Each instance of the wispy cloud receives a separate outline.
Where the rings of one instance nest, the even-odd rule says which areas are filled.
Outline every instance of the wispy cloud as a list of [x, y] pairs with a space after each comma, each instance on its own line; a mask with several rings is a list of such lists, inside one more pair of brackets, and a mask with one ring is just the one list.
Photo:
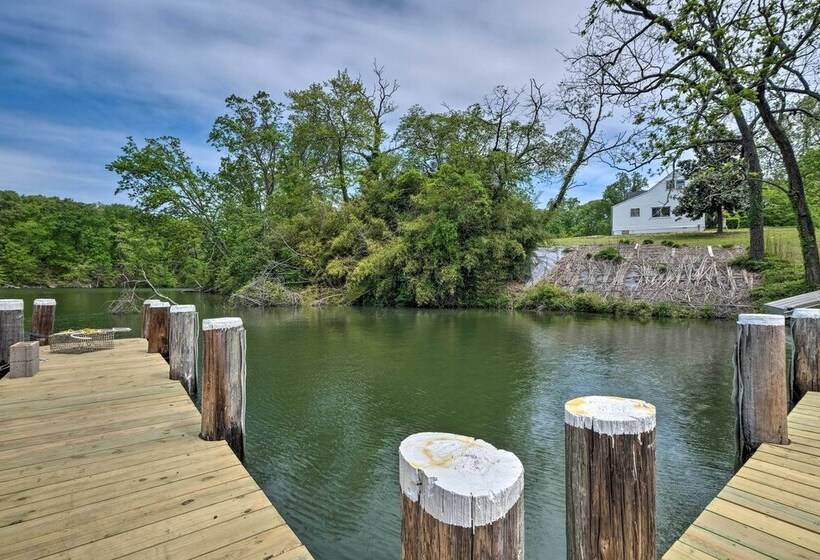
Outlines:
[[[0, 147], [6, 155], [0, 175], [0, 188], [59, 189], [60, 176], [34, 167], [63, 171], [62, 179], [76, 181], [60, 192], [108, 201], [113, 195], [114, 179], [103, 170], [129, 133], [137, 137], [171, 134], [182, 137], [198, 162], [209, 168], [217, 159], [204, 145], [209, 125], [222, 108], [223, 99], [232, 93], [248, 95], [262, 88], [275, 95], [325, 79], [341, 67], [367, 78], [374, 57], [401, 86], [397, 99], [401, 110], [416, 102], [435, 110], [445, 102], [458, 107], [477, 100], [497, 84], [522, 85], [532, 76], [552, 87], [564, 72], [558, 49], [569, 49], [575, 41], [572, 31], [584, 9], [583, 3], [518, 0], [480, 2], [417, 0], [386, 2], [341, 0], [213, 2], [144, 0], [140, 2], [79, 0], [70, 5], [38, 0], [0, 8], [0, 68], [6, 83], [0, 86]], [[576, 193], [587, 200], [600, 193], [602, 171], [586, 174], [588, 184]], [[86, 181], [74, 175], [79, 165], [91, 170]]]

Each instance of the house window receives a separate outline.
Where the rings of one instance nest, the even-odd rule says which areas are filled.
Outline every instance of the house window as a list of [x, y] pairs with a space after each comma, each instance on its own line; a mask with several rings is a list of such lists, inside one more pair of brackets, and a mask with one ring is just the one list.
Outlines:
[[640, 208], [631, 208], [630, 211], [630, 217], [640, 217]]
[[671, 210], [669, 206], [665, 206], [661, 207], [652, 207], [652, 218], [663, 217], [669, 217], [671, 214]]

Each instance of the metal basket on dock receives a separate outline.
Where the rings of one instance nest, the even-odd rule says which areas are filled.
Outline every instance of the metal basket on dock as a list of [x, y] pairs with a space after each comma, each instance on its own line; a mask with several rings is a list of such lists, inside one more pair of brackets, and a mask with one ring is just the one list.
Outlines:
[[129, 331], [131, 329], [95, 329], [87, 328], [76, 330], [68, 330], [52, 334], [49, 338], [51, 352], [62, 353], [84, 353], [113, 348], [114, 339], [117, 332]]

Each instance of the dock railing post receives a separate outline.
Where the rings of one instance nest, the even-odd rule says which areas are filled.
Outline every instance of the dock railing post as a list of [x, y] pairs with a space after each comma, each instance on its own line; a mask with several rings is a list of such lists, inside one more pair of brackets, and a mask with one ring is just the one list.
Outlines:
[[794, 345], [793, 357], [791, 363], [790, 382], [791, 400], [792, 404], [797, 404], [808, 391], [820, 391], [820, 309], [799, 308], [793, 311], [791, 317], [791, 332]]
[[655, 472], [656, 444], [656, 414], [654, 406], [643, 401], [605, 396], [587, 396], [568, 401], [565, 405], [565, 472], [567, 560], [582, 560], [610, 557], [625, 560], [656, 560], [656, 481]]
[[18, 342], [24, 341], [24, 323], [23, 319], [24, 309], [24, 303], [22, 299], [0, 299], [0, 375], [9, 369], [10, 359], [10, 352], [11, 346]]
[[160, 301], [156, 299], [146, 299], [143, 303], [141, 321], [141, 335], [143, 339], [148, 339], [149, 324], [150, 308], [150, 304]]
[[245, 436], [246, 371], [246, 334], [241, 318], [235, 317], [203, 319], [203, 369], [201, 409], [201, 437], [206, 440], [226, 440], [240, 460], [244, 460]]
[[159, 353], [168, 361], [169, 342], [170, 302], [154, 301], [150, 303], [147, 316], [148, 318], [148, 353]]
[[401, 560], [413, 560], [435, 558], [441, 560], [473, 559], [516, 560], [523, 558], [524, 540], [524, 507], [523, 500], [524, 470], [520, 461], [513, 453], [497, 449], [485, 441], [448, 433], [417, 433], [406, 438], [399, 446], [399, 476], [401, 491]]
[[197, 389], [197, 372], [199, 325], [198, 314], [194, 305], [173, 305], [170, 308], [169, 349], [170, 378], [181, 382], [190, 397], [195, 397]]
[[40, 347], [49, 345], [49, 338], [53, 332], [55, 319], [56, 303], [56, 299], [39, 298], [34, 300], [33, 305], [31, 331], [31, 340], [39, 342]]
[[783, 315], [757, 314], [739, 314], [737, 322], [737, 340], [734, 357], [735, 366], [733, 395], [736, 411], [736, 433], [738, 449], [738, 466], [742, 465], [762, 443], [785, 444], [789, 443], [787, 418], [789, 401], [786, 372], [785, 319]]

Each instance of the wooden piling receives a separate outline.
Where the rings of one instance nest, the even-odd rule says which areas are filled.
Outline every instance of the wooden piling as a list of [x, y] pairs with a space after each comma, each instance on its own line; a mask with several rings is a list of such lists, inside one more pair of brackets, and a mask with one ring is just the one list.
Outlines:
[[781, 315], [755, 314], [740, 314], [737, 321], [737, 341], [734, 358], [735, 371], [733, 397], [736, 410], [736, 431], [738, 455], [738, 466], [743, 464], [762, 443], [789, 444], [787, 418], [789, 402], [786, 371], [785, 330], [785, 318]]
[[193, 398], [197, 390], [197, 379], [196, 374], [197, 368], [199, 325], [198, 316], [195, 305], [173, 305], [170, 307], [169, 346], [170, 379], [180, 380], [189, 395]]
[[417, 433], [406, 438], [399, 446], [399, 476], [401, 491], [401, 560], [437, 559], [442, 560], [520, 560], [524, 555], [523, 465], [514, 454], [496, 448], [485, 441], [448, 433]]
[[148, 353], [160, 353], [167, 361], [169, 354], [169, 340], [170, 302], [154, 301], [149, 306], [147, 315], [148, 321]]
[[614, 560], [656, 560], [656, 548], [655, 407], [643, 401], [616, 397], [590, 396], [568, 401], [565, 405], [565, 471], [567, 560], [609, 559]]
[[39, 342], [40, 347], [49, 345], [49, 337], [53, 332], [55, 319], [56, 303], [56, 299], [39, 298], [34, 300], [33, 305], [31, 331], [30, 340]]
[[790, 376], [791, 382], [791, 403], [796, 404], [808, 391], [820, 391], [820, 309], [799, 308], [794, 310], [791, 316], [791, 332], [794, 345]]
[[24, 303], [22, 299], [0, 299], [0, 376], [8, 370], [10, 359], [10, 352], [11, 346], [18, 342], [24, 341], [24, 325], [23, 321]]
[[203, 368], [201, 414], [201, 437], [206, 440], [226, 440], [240, 460], [244, 460], [245, 436], [246, 368], [246, 335], [241, 318], [230, 317], [226, 318], [206, 319], [203, 322]]
[[158, 302], [161, 300], [153, 299], [146, 299], [143, 303], [142, 311], [141, 324], [141, 335], [143, 339], [148, 339], [148, 326], [149, 322], [150, 306], [153, 303]]

